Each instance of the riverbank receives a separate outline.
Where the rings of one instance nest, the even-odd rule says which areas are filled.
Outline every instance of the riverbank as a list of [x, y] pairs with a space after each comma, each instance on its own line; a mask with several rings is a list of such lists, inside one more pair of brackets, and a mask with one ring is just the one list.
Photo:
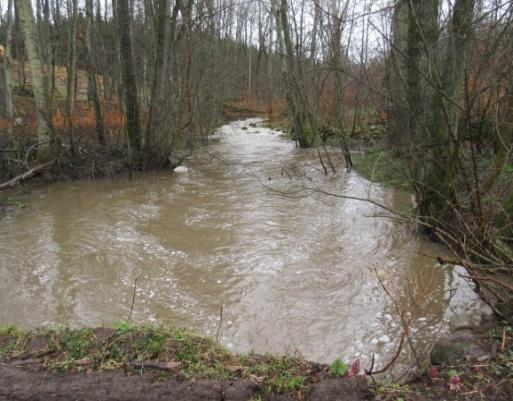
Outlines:
[[[52, 120], [55, 136], [52, 144], [40, 143], [35, 134], [37, 130], [35, 109], [31, 97], [15, 95], [13, 100], [20, 115], [13, 119], [0, 118], [0, 192], [17, 186], [25, 182], [41, 182], [46, 183], [72, 180], [109, 178], [130, 176], [138, 171], [132, 169], [128, 160], [128, 149], [126, 140], [123, 115], [117, 104], [102, 104], [106, 139], [105, 145], [98, 143], [94, 113], [92, 107], [84, 100], [77, 100], [71, 119], [73, 123], [69, 126], [62, 113], [64, 107], [62, 100], [57, 102]], [[214, 128], [234, 121], [257, 116], [272, 118], [274, 111], [267, 111], [262, 103], [254, 99], [222, 105], [208, 126], [189, 128], [190, 132], [174, 132], [169, 143], [162, 143], [152, 149], [144, 149], [147, 154], [137, 170], [148, 172], [175, 168], [198, 147], [208, 143], [208, 135]], [[281, 111], [281, 106], [277, 102], [274, 106], [275, 113]], [[45, 147], [44, 153], [40, 150]]]
[[476, 400], [511, 401], [513, 392], [513, 334], [512, 327], [505, 323], [491, 320], [476, 327], [461, 327], [454, 330], [451, 335], [437, 343], [431, 352], [430, 365], [418, 370], [412, 378], [405, 383], [378, 383], [374, 388], [375, 399], [388, 401], [397, 400], [409, 401], [426, 400]]
[[[376, 218], [373, 226], [360, 216], [364, 211], [326, 202], [320, 214], [318, 198], [306, 197], [291, 203], [286, 197], [271, 197], [247, 178], [248, 162], [265, 169], [265, 176], [278, 183], [284, 161], [293, 166], [309, 154], [311, 164], [319, 163], [316, 153], [295, 152], [293, 143], [245, 122], [227, 128], [225, 140], [212, 143], [213, 158], [188, 160], [189, 173], [170, 178], [168, 173], [135, 177], [129, 185], [123, 180], [54, 185], [31, 197], [28, 209], [4, 219], [0, 263], [5, 281], [3, 320], [35, 326], [64, 321], [79, 327], [127, 315], [128, 294], [138, 289], [134, 319], [140, 322], [170, 322], [187, 327], [200, 327], [203, 333], [217, 333], [215, 316], [221, 299], [230, 293], [230, 302], [225, 310], [222, 340], [229, 348], [281, 353], [300, 348], [310, 360], [329, 362], [342, 357], [347, 364], [337, 363], [332, 370], [340, 376], [357, 359], [361, 362], [360, 373], [375, 359], [375, 371], [385, 368], [393, 359], [401, 340], [404, 352], [410, 351], [406, 339], [415, 344], [416, 357], [427, 358], [438, 326], [446, 327], [456, 313], [464, 326], [476, 320], [463, 318], [463, 314], [478, 315], [481, 308], [472, 309], [472, 289], [455, 297], [455, 305], [444, 294], [464, 287], [437, 265], [438, 249], [410, 235]], [[228, 389], [242, 381], [255, 388], [245, 399], [299, 399], [312, 397], [320, 386], [333, 385], [335, 393], [344, 393], [329, 366], [306, 362], [302, 357], [236, 356], [218, 348], [215, 341], [205, 340], [184, 331], [149, 328], [136, 329], [125, 323], [112, 329], [64, 330], [23, 333], [13, 328], [5, 330], [5, 384], [15, 392], [10, 383], [24, 382], [32, 393], [48, 395], [48, 389], [31, 388], [42, 381], [69, 395], [69, 383], [83, 392], [98, 388], [107, 393], [114, 388], [107, 382], [113, 374], [118, 388], [143, 379], [129, 394], [153, 391], [155, 382], [165, 381], [162, 391], [179, 386], [187, 392], [195, 391], [198, 382], [207, 382], [205, 391], [198, 386], [198, 397], [215, 392], [221, 399]], [[419, 363], [418, 385], [363, 381], [366, 397], [381, 400], [417, 400], [446, 398], [461, 399], [464, 392], [473, 392], [471, 361], [468, 374], [460, 367], [465, 360], [437, 368], [437, 382], [427, 374], [428, 362]], [[392, 281], [407, 271], [412, 283], [426, 283], [426, 274], [442, 287], [409, 294], [416, 307], [404, 338], [399, 314], [395, 319], [389, 301], [373, 277], [373, 266], [381, 266], [383, 261], [392, 261], [395, 254], [405, 258], [382, 268], [388, 289], [402, 284]], [[376, 192], [377, 200], [400, 198], [395, 208], [408, 204], [410, 194], [383, 187]], [[369, 183], [357, 174], [340, 174], [341, 180], [350, 179], [352, 193], [368, 194]], [[507, 382], [508, 357], [503, 358], [499, 377], [486, 378], [486, 382], [501, 389]], [[377, 244], [374, 251], [355, 245], [355, 232], [367, 233], [361, 244]], [[478, 364], [488, 363], [492, 353], [491, 345], [479, 355]], [[462, 384], [449, 391], [454, 369]], [[286, 259], [284, 250], [295, 249], [294, 260]], [[329, 233], [336, 247], [317, 233]], [[347, 279], [353, 271], [363, 272], [360, 278]], [[389, 247], [379, 239], [395, 237]], [[433, 256], [424, 260], [415, 256], [422, 252]], [[407, 303], [400, 305], [403, 311], [414, 309]], [[293, 247], [298, 239], [304, 245], [299, 250]], [[447, 307], [447, 319], [437, 319]], [[373, 304], [367, 304], [368, 294], [373, 293]], [[408, 366], [416, 362], [411, 351]], [[506, 345], [499, 355], [504, 356], [510, 348]], [[248, 214], [247, 204], [258, 214]], [[394, 366], [401, 369], [401, 355]], [[200, 326], [193, 317], [203, 316]], [[215, 228], [216, 237], [210, 234], [209, 227]], [[293, 238], [282, 233], [296, 232]], [[188, 344], [183, 353], [180, 344]]]
[[151, 327], [135, 328], [125, 321], [114, 328], [41, 330], [30, 332], [24, 332], [12, 327], [0, 331], [0, 398], [5, 399], [52, 399], [139, 400], [173, 399], [178, 400], [298, 400], [307, 398], [311, 400], [364, 400], [370, 398], [370, 391], [364, 379], [353, 379], [337, 377], [346, 372], [330, 372], [330, 366], [305, 361], [301, 356], [285, 357], [231, 354], [212, 340], [180, 330]]
[[510, 326], [489, 323], [474, 331], [473, 344], [489, 351], [489, 356], [480, 360], [449, 359], [442, 366], [431, 366], [420, 372], [408, 383], [399, 384], [365, 375], [364, 368], [355, 363], [350, 367], [339, 360], [330, 366], [306, 361], [300, 355], [290, 356], [235, 355], [222, 348], [216, 341], [182, 330], [148, 326], [137, 328], [125, 321], [113, 328], [38, 330], [27, 333], [11, 326], [0, 330], [0, 396], [7, 400], [85, 399], [106, 400], [154, 400], [165, 399], [188, 400], [338, 400], [422, 401], [427, 400], [486, 400], [509, 401], [513, 392], [513, 333]]
[[[385, 127], [381, 125], [371, 126], [365, 133], [359, 133], [345, 139], [350, 150], [354, 170], [370, 181], [386, 185], [393, 188], [402, 190], [411, 191], [411, 185], [406, 174], [408, 170], [407, 160], [405, 156], [400, 155], [388, 146], [388, 140], [385, 135]], [[289, 120], [284, 116], [277, 116], [264, 122], [264, 126], [277, 131], [282, 131], [292, 139], [289, 133], [291, 124]], [[340, 147], [340, 139], [336, 137], [328, 137], [326, 140], [326, 146], [334, 148]]]

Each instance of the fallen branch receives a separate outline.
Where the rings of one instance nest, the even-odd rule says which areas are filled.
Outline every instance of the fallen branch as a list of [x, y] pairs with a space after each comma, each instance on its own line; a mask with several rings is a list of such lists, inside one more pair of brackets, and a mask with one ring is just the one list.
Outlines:
[[15, 177], [10, 180], [0, 184], [0, 191], [6, 190], [6, 189], [14, 187], [23, 181], [39, 173], [46, 168], [54, 164], [55, 160], [54, 160], [41, 164], [30, 169], [24, 173]]
[[137, 360], [130, 363], [133, 368], [138, 370], [149, 369], [178, 373], [182, 366], [182, 362], [178, 361], [164, 362], [157, 362], [159, 361], [144, 363], [144, 361]]

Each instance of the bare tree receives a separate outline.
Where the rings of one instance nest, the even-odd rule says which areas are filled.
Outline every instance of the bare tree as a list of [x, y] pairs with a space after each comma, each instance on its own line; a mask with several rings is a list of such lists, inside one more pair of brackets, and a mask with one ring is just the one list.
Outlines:
[[40, 53], [41, 46], [40, 46], [36, 29], [35, 30], [34, 18], [32, 10], [32, 5], [30, 0], [21, 0], [16, 2], [17, 10], [19, 15], [20, 23], [24, 36], [25, 47], [27, 52], [30, 65], [32, 83], [35, 99], [38, 124], [38, 134], [39, 142], [44, 143], [48, 143], [50, 136], [50, 132], [48, 98], [48, 85], [46, 71], [43, 64]]
[[122, 87], [125, 110], [127, 138], [129, 149], [129, 160], [132, 167], [138, 168], [140, 164], [141, 150], [141, 125], [138, 94], [138, 88], [134, 62], [132, 39], [131, 14], [132, 14], [129, 0], [117, 0], [117, 12], [119, 43], [121, 66]]

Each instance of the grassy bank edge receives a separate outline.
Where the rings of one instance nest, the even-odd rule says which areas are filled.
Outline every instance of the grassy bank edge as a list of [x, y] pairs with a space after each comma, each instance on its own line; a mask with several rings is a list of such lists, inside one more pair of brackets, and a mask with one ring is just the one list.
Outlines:
[[250, 379], [258, 383], [265, 393], [291, 394], [299, 391], [307, 392], [309, 386], [323, 377], [341, 377], [347, 374], [347, 369], [331, 372], [329, 366], [306, 361], [300, 356], [281, 356], [248, 354], [238, 355], [229, 352], [214, 340], [193, 333], [183, 329], [149, 326], [136, 327], [124, 320], [112, 328], [102, 327], [94, 328], [71, 329], [66, 327], [51, 329], [43, 328], [31, 331], [25, 331], [13, 326], [6, 326], [0, 329], [0, 363], [7, 363], [26, 360], [51, 372], [77, 372], [110, 371], [120, 369], [134, 373], [148, 372], [155, 374], [155, 380], [164, 380], [168, 378], [187, 380], [208, 379], [221, 381], [226, 380]]
[[[375, 131], [370, 131], [363, 136], [347, 138], [353, 164], [353, 169], [365, 178], [374, 183], [382, 184], [397, 189], [408, 191], [412, 190], [410, 183], [407, 176], [404, 172], [408, 171], [408, 162], [406, 156], [400, 156], [395, 153], [391, 147], [387, 145], [387, 140], [384, 127], [378, 126]], [[283, 117], [272, 120], [265, 120], [262, 126], [277, 131], [281, 131], [291, 139], [290, 130], [290, 121]], [[336, 148], [340, 147], [340, 142], [338, 138], [327, 138], [326, 146]]]
[[[0, 363], [27, 368], [34, 365], [47, 371], [61, 374], [115, 371], [123, 371], [129, 374], [151, 374], [155, 383], [167, 379], [189, 380], [193, 381], [203, 379], [226, 381], [247, 379], [257, 383], [261, 390], [251, 401], [262, 400], [271, 394], [284, 394], [295, 399], [306, 399], [313, 385], [325, 379], [355, 380], [350, 378], [354, 365], [350, 367], [338, 358], [331, 366], [307, 361], [299, 355], [283, 356], [249, 354], [237, 355], [226, 350], [218, 342], [183, 329], [149, 326], [136, 327], [124, 320], [111, 328], [104, 327], [75, 329], [64, 327], [52, 329], [43, 328], [31, 331], [24, 331], [14, 326], [0, 327]], [[426, 367], [425, 371], [418, 371], [415, 377], [404, 383], [398, 383], [386, 378], [367, 377], [368, 399], [392, 401], [407, 401], [435, 399], [462, 400], [494, 399], [505, 400], [513, 389], [513, 328], [500, 323], [481, 332], [476, 341], [490, 345], [499, 344], [495, 349], [496, 356], [488, 361], [463, 363], [456, 366]], [[364, 375], [363, 370], [353, 376]], [[497, 394], [497, 398], [487, 398], [493, 394]]]

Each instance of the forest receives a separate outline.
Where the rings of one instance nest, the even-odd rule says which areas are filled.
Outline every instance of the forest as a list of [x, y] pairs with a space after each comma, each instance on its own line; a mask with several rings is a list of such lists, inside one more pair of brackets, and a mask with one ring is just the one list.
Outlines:
[[[11, 269], [56, 265], [96, 264], [114, 270], [119, 258], [129, 273], [123, 275], [123, 300], [117, 307], [130, 317], [111, 333], [125, 353], [118, 356], [97, 330], [50, 332], [45, 346], [55, 349], [47, 364], [51, 369], [107, 370], [109, 360], [118, 367], [140, 357], [130, 346], [144, 348], [148, 360], [178, 358], [180, 366], [154, 368], [184, 379], [248, 380], [255, 384], [246, 399], [333, 399], [427, 400], [436, 399], [509, 400], [513, 387], [513, 2], [504, 0], [0, 0], [0, 227], [0, 277], [6, 278], [5, 297], [0, 296], [0, 306], [19, 301], [13, 287], [31, 285], [25, 277], [15, 280]], [[347, 365], [328, 352], [306, 354], [327, 365], [271, 357], [266, 363], [253, 356], [234, 360], [218, 347], [241, 335], [234, 351], [267, 353], [245, 322], [226, 323], [232, 288], [208, 290], [215, 302], [197, 312], [194, 305], [206, 302], [195, 286], [213, 279], [200, 266], [216, 266], [213, 270], [253, 263], [246, 276], [249, 281], [257, 265], [293, 267], [298, 259], [305, 265], [285, 278], [288, 287], [298, 284], [292, 278], [320, 265], [310, 283], [330, 274], [332, 264], [344, 264], [343, 308], [369, 308], [374, 292], [365, 293], [365, 281], [350, 283], [359, 268], [380, 293], [379, 317], [393, 315], [394, 326], [383, 326], [374, 343], [385, 344], [380, 363], [370, 351]], [[191, 272], [168, 273], [178, 292], [181, 280], [190, 280], [191, 294], [176, 295], [172, 308], [184, 306], [176, 322], [194, 327], [202, 335], [218, 331], [210, 346], [181, 332], [132, 327], [132, 312], [153, 292], [147, 275], [166, 263], [168, 250], [172, 249], [173, 270], [194, 263]], [[448, 344], [415, 344], [416, 324], [430, 319], [446, 328], [461, 312], [452, 302], [461, 302], [467, 313], [478, 315], [468, 304], [485, 306], [493, 318], [478, 323], [463, 354], [466, 363], [448, 357], [461, 337]], [[34, 334], [10, 327], [0, 332], [0, 360], [11, 360], [16, 352], [29, 359]], [[112, 319], [109, 311], [97, 318], [92, 305], [79, 311], [44, 320], [59, 324], [95, 327]], [[373, 378], [410, 363], [408, 380], [376, 383]], [[315, 374], [321, 382], [340, 376], [370, 377], [374, 381], [343, 381], [339, 388], [316, 387]], [[30, 330], [46, 324], [24, 324], [33, 318], [0, 313], [0, 325], [15, 323]], [[86, 235], [108, 239], [78, 250], [65, 239], [87, 243]], [[311, 303], [332, 302], [329, 279], [316, 290], [326, 294]], [[487, 355], [473, 360], [466, 352], [479, 340]], [[151, 226], [153, 208], [176, 213]], [[454, 273], [473, 289], [459, 300], [453, 291], [463, 291]], [[0, 387], [12, 381], [34, 380], [13, 371]], [[309, 318], [294, 335], [317, 323], [313, 306]], [[108, 354], [80, 366], [89, 356], [81, 349]], [[32, 231], [47, 232], [46, 212], [51, 216], [53, 230], [34, 239]], [[338, 243], [362, 256], [358, 262], [337, 248]], [[144, 325], [158, 303], [133, 320]], [[290, 350], [278, 341], [269, 345], [271, 354]], [[388, 273], [380, 268], [399, 259], [397, 270]], [[260, 293], [237, 303], [266, 301]], [[123, 193], [131, 207], [116, 203], [117, 193]], [[308, 301], [307, 295], [287, 309], [287, 313]], [[189, 196], [160, 204], [166, 196], [179, 197], [182, 192]], [[258, 288], [275, 288], [257, 276]], [[126, 226], [114, 235], [110, 230], [126, 220]], [[221, 286], [234, 278], [230, 276], [216, 279]], [[275, 305], [289, 298], [269, 297]], [[211, 354], [206, 362], [193, 353]], [[276, 333], [266, 327], [261, 330], [272, 338]], [[378, 242], [374, 251], [365, 251], [367, 245]], [[360, 291], [351, 296], [351, 284]], [[54, 196], [48, 207], [44, 197]], [[81, 210], [91, 206], [92, 216]], [[220, 322], [200, 319], [207, 315]], [[78, 187], [82, 197], [71, 194]]]

